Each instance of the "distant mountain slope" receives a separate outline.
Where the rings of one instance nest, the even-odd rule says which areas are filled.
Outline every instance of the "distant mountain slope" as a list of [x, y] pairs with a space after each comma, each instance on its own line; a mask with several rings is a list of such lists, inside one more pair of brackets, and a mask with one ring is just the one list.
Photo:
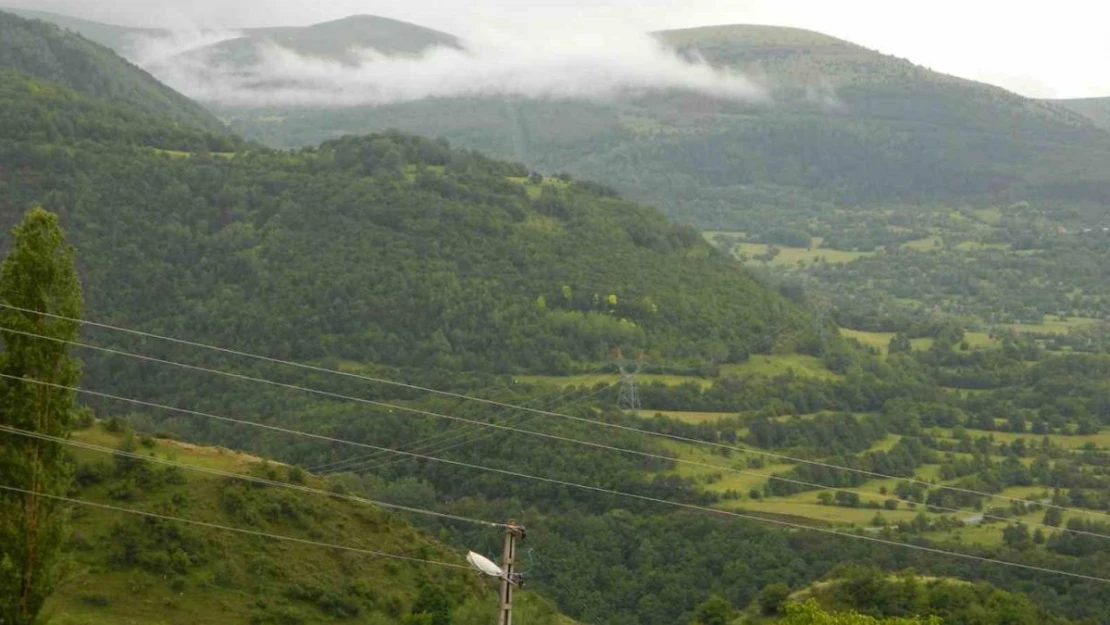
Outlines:
[[369, 364], [468, 370], [562, 372], [610, 358], [610, 350], [619, 347], [693, 364], [743, 360], [751, 350], [789, 349], [808, 340], [805, 314], [706, 244], [695, 230], [675, 226], [656, 211], [628, 202], [601, 185], [532, 176], [526, 167], [451, 148], [442, 143], [396, 134], [344, 139], [294, 153], [246, 152], [232, 140], [221, 143], [208, 134], [3, 68], [14, 77], [0, 91], [0, 228], [6, 231], [28, 208], [41, 204], [59, 213], [80, 253], [90, 315], [207, 340], [306, 359], [337, 358]]
[[241, 133], [277, 145], [308, 143], [337, 134], [395, 128], [442, 136], [467, 146], [519, 159], [536, 168], [604, 179], [632, 197], [661, 207], [671, 216], [709, 229], [758, 230], [769, 228], [780, 211], [819, 210], [847, 206], [974, 204], [1029, 200], [1101, 205], [1110, 199], [1110, 135], [1080, 114], [1054, 104], [1024, 98], [999, 88], [943, 75], [835, 38], [796, 29], [759, 26], [723, 26], [656, 33], [659, 38], [682, 54], [746, 73], [769, 86], [774, 102], [767, 106], [670, 91], [642, 94], [611, 101], [536, 100], [493, 98], [427, 100], [399, 105], [341, 110], [222, 110]]
[[282, 27], [245, 30], [242, 37], [221, 42], [184, 53], [183, 58], [202, 61], [210, 66], [230, 70], [248, 69], [261, 61], [265, 46], [275, 46], [306, 56], [342, 62], [353, 62], [358, 52], [370, 49], [386, 55], [415, 55], [435, 46], [459, 47], [459, 41], [451, 35], [405, 22], [369, 15], [360, 15], [305, 27]]
[[209, 132], [226, 132], [224, 125], [201, 106], [174, 91], [108, 49], [58, 27], [41, 21], [24, 19], [9, 13], [0, 12], [0, 67], [63, 86], [96, 98], [112, 101], [117, 106], [148, 114], [157, 114]]
[[9, 8], [0, 6], [0, 11], [5, 11], [27, 19], [33, 19], [48, 22], [77, 33], [92, 41], [116, 51], [121, 54], [131, 46], [137, 37], [156, 37], [169, 35], [168, 31], [158, 29], [134, 28], [102, 23], [49, 12], [25, 9]]
[[1067, 108], [1088, 118], [1097, 125], [1106, 130], [1110, 131], [1110, 97], [1103, 97], [1099, 98], [1050, 100], [1049, 103], [1056, 106]]

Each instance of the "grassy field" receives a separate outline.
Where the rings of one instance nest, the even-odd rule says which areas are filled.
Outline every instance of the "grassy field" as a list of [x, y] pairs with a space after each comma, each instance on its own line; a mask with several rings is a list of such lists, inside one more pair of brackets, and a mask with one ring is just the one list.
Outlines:
[[[1038, 434], [1027, 432], [1022, 433], [978, 430], [970, 430], [966, 432], [973, 438], [988, 436], [998, 443], [1010, 443], [1018, 439], [1024, 439], [1027, 445], [1039, 445], [1042, 440], [1046, 438], [1059, 447], [1070, 449], [1079, 449], [1091, 444], [1100, 449], [1110, 449], [1110, 430], [1090, 435]], [[935, 436], [946, 438], [952, 438], [952, 430], [945, 428], [930, 428], [929, 431]]]
[[[745, 363], [722, 365], [720, 369], [720, 377], [737, 376], [747, 376], [771, 378], [787, 374], [792, 371], [799, 376], [830, 380], [840, 379], [838, 375], [830, 371], [815, 357], [801, 354], [778, 354], [774, 355], [755, 355]], [[567, 387], [572, 385], [591, 387], [601, 384], [613, 384], [619, 382], [620, 378], [619, 374], [603, 373], [563, 376], [535, 375], [522, 375], [513, 377], [517, 382], [551, 385], [561, 387]], [[694, 383], [704, 388], [709, 388], [715, 382], [715, 378], [664, 374], [641, 374], [637, 376], [639, 384], [648, 384], [659, 382], [669, 386], [675, 386], [687, 383]]]
[[904, 242], [901, 247], [915, 251], [924, 252], [933, 251], [939, 249], [943, 246], [943, 242], [941, 238], [936, 236]]
[[780, 354], [776, 355], [753, 355], [746, 363], [721, 365], [721, 376], [751, 376], [772, 378], [787, 374], [792, 371], [798, 376], [827, 380], [835, 380], [841, 378], [837, 374], [827, 369], [820, 360], [813, 356], [802, 354]]
[[[856, 339], [863, 345], [877, 349], [883, 356], [887, 353], [890, 340], [896, 335], [891, 332], [874, 332], [840, 328], [841, 337]], [[965, 332], [964, 338], [971, 349], [993, 347], [999, 343], [990, 337], [986, 332]], [[933, 338], [916, 338], [911, 340], [911, 345], [914, 350], [927, 350], [932, 346]]]
[[[896, 334], [892, 332], [873, 332], [840, 328], [840, 335], [845, 338], [850, 338], [855, 339], [865, 346], [876, 348], [881, 354], [886, 355], [890, 341]], [[927, 350], [932, 344], [933, 340], [930, 338], [918, 338], [916, 339], [911, 339], [911, 345], [914, 350]]]
[[657, 414], [661, 414], [674, 419], [688, 423], [695, 424], [718, 421], [724, 418], [737, 417], [736, 413], [722, 412], [701, 412], [679, 411], [652, 410], [639, 411], [638, 416], [645, 418], [650, 418]]
[[[515, 376], [514, 380], [523, 383], [543, 384], [561, 387], [578, 386], [592, 387], [598, 384], [614, 384], [620, 381], [620, 374], [586, 374], [582, 375], [561, 376], [527, 375]], [[669, 386], [676, 386], [686, 383], [695, 383], [706, 389], [714, 383], [712, 379], [688, 376], [657, 374], [639, 374], [637, 378], [639, 384], [649, 384], [659, 382]]]
[[1021, 333], [1050, 334], [1067, 334], [1073, 329], [1086, 327], [1097, 323], [1097, 320], [1088, 318], [1061, 318], [1047, 314], [1042, 324], [1007, 324], [1002, 327]]
[[[737, 452], [725, 457], [708, 447], [669, 441], [666, 447], [680, 459], [699, 464], [677, 464], [673, 471], [676, 475], [691, 479], [707, 491], [730, 496], [716, 504], [719, 508], [789, 516], [840, 526], [870, 527], [877, 513], [889, 524], [910, 520], [922, 512], [931, 517], [948, 516], [970, 520], [981, 512], [969, 508], [959, 511], [930, 511], [922, 504], [912, 506], [900, 500], [895, 510], [876, 510], [874, 506], [896, 497], [892, 494], [902, 478], [874, 479], [859, 487], [848, 489], [860, 495], [861, 506], [847, 507], [821, 504], [818, 498], [823, 491], [834, 495], [835, 489], [813, 490], [788, 496], [752, 498], [751, 490], [762, 491], [772, 475], [785, 473], [795, 466], [791, 461], [778, 461], [760, 454]], [[987, 519], [981, 524], [972, 524], [953, 530], [932, 532], [925, 534], [936, 541], [992, 546], [1001, 543], [1001, 532], [1009, 522]], [[1039, 499], [1047, 495], [1044, 486], [1009, 487], [987, 502], [986, 514], [1009, 516], [1010, 499]], [[1050, 439], [1064, 447], [1077, 448], [1085, 444], [1110, 445], [1110, 432], [1089, 436], [1048, 435]], [[948, 484], [940, 479], [940, 465], [923, 465], [915, 471], [914, 479], [939, 484]], [[1039, 437], [993, 432], [996, 442], [1005, 442], [1021, 437], [1032, 443], [1039, 441]], [[1044, 513], [1042, 509], [1012, 519], [1033, 525], [1040, 523]], [[892, 435], [873, 445], [869, 451], [890, 450], [900, 437]], [[750, 461], [761, 459], [768, 463], [761, 467], [749, 466]], [[970, 454], [954, 453], [953, 457], [970, 459]], [[1023, 463], [1031, 465], [1033, 458], [1022, 458]], [[936, 434], [944, 435], [947, 431], [937, 427]], [[1065, 513], [1065, 520], [1071, 516], [1084, 513]], [[675, 413], [671, 415], [712, 413]]]
[[[860, 252], [836, 250], [816, 247], [810, 248], [800, 248], [776, 246], [779, 252], [769, 264], [777, 266], [788, 267], [797, 266], [801, 261], [807, 264], [815, 262], [820, 257], [824, 262], [835, 263], [843, 263], [852, 261], [864, 256], [871, 255], [875, 252]], [[758, 262], [753, 260], [755, 257], [766, 253], [770, 246], [757, 243], [738, 243], [733, 251], [737, 258], [745, 259], [749, 262]]]

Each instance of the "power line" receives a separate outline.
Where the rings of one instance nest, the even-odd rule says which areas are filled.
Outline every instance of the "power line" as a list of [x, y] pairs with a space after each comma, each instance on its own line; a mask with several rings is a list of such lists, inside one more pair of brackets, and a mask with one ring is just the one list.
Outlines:
[[[820, 484], [797, 479], [669, 456], [590, 441], [496, 424], [487, 424], [480, 422], [472, 423], [511, 432], [525, 434], [584, 446], [597, 449], [635, 455], [652, 459], [758, 477], [823, 490], [859, 494], [856, 490]], [[1031, 522], [1026, 525], [1045, 528], [1051, 531], [1060, 531], [1109, 539], [1108, 535], [1090, 531], [1065, 527], [1061, 528], [1042, 523]], [[940, 505], [928, 504], [929, 508], [956, 513], [967, 512], [961, 509]], [[40, 381], [0, 373], [0, 379], [4, 378], [35, 383]], [[386, 453], [423, 457], [411, 451], [407, 452], [390, 448]], [[1003, 521], [1011, 521], [1007, 518], [980, 512], [982, 518]], [[918, 502], [888, 494], [888, 498], [916, 505]], [[447, 418], [455, 418], [437, 413], [426, 413], [432, 416]], [[379, 450], [388, 449], [374, 447]], [[355, 401], [359, 398], [349, 398]], [[0, 426], [0, 430], [7, 429]]]
[[[62, 343], [111, 354], [252, 382], [348, 401], [408, 412], [428, 417], [438, 418], [600, 448], [648, 456], [652, 454], [594, 443], [557, 435], [439, 413], [407, 406], [358, 397], [226, 371], [193, 365], [95, 345], [8, 328], [0, 328], [0, 331]], [[629, 426], [532, 408], [516, 407], [517, 409], [625, 431], [745, 453], [770, 457], [843, 471], [853, 472], [878, 478], [900, 480], [942, 490], [947, 490], [1026, 504], [1026, 500], [999, 494], [994, 494], [958, 487], [931, 483], [912, 477], [893, 476], [862, 469], [841, 466], [813, 460], [808, 460], [747, 447], [738, 447], [666, 433], [654, 432]], [[666, 456], [654, 456], [674, 462], [706, 466], [711, 468], [751, 474], [762, 477], [805, 485], [827, 490], [846, 490], [777, 476], [772, 476]], [[1110, 518], [1110, 514], [1058, 505], [1053, 503], [1038, 503], [1044, 507]], [[932, 505], [935, 508], [961, 512], [963, 510]], [[497, 402], [496, 405], [511, 407], [514, 405]], [[912, 503], [918, 503], [907, 499], [898, 499]]]
[[502, 523], [497, 523], [456, 515], [369, 499], [346, 494], [318, 489], [307, 486], [243, 474], [126, 451], [75, 440], [34, 432], [27, 430], [0, 425], [0, 432], [48, 441], [73, 447], [175, 467], [197, 472], [309, 493], [390, 509], [498, 528], [506, 526]]
[[[489, 433], [464, 440], [476, 431], [474, 425], [466, 424], [455, 430], [448, 430], [413, 442], [408, 449], [412, 451], [425, 451], [429, 453], [436, 453], [487, 438], [494, 433]], [[307, 470], [315, 473], [323, 470], [332, 471], [351, 471], [367, 467], [365, 464], [380, 460], [385, 454], [375, 454], [343, 459], [316, 466]], [[561, 406], [564, 409], [613, 388], [614, 383], [577, 398]], [[576, 391], [564, 391], [553, 398], [557, 401], [571, 395]], [[538, 397], [525, 402], [522, 406], [549, 398], [547, 397]], [[390, 464], [390, 459], [383, 463], [375, 464], [369, 468], [378, 468]], [[516, 425], [524, 425], [527, 419], [520, 419]], [[502, 413], [510, 411], [502, 409]]]
[[[496, 435], [497, 431], [493, 430], [466, 440], [443, 441], [429, 448], [417, 449], [410, 448], [411, 451], [419, 451], [430, 454], [438, 454], [465, 445], [488, 439]], [[377, 470], [404, 460], [400, 458], [392, 458], [380, 463], [367, 466], [360, 464], [344, 469], [348, 471], [359, 470]], [[617, 383], [612, 383], [602, 388], [580, 397], [562, 406], [563, 410], [574, 404], [579, 403], [613, 388]], [[516, 422], [517, 427], [527, 425], [538, 417], [534, 415], [530, 417], [525, 417]], [[472, 426], [462, 426], [468, 428]]]
[[[747, 514], [637, 494], [514, 471], [398, 450], [388, 450], [393, 453], [445, 464], [561, 486], [667, 505], [675, 507], [777, 525], [794, 529], [806, 530], [960, 558], [1099, 582], [1110, 583], [1110, 579], [1013, 562], [886, 539]], [[284, 433], [377, 450], [386, 450], [382, 447], [291, 429], [169, 406], [41, 381], [26, 379], [24, 381], [125, 402], [266, 429]]]
[[323, 542], [235, 527], [120, 507], [62, 496], [48, 494], [0, 484], [0, 490], [18, 493], [101, 509], [132, 514], [145, 517], [176, 522], [282, 541], [286, 541], [313, 546], [357, 553], [377, 557], [381, 557], [466, 570], [472, 570], [469, 566], [446, 562], [419, 558]]

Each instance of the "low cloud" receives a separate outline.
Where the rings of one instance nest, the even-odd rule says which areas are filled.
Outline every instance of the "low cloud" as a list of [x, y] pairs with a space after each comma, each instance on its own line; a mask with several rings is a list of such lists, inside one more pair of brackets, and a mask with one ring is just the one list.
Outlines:
[[202, 29], [192, 26], [166, 32], [165, 36], [132, 36], [126, 47], [121, 53], [140, 66], [153, 70], [170, 68], [176, 65], [181, 55], [200, 50], [217, 43], [242, 36], [239, 32], [222, 30], [218, 31]]
[[[302, 56], [267, 42], [258, 46], [258, 62], [247, 68], [224, 64], [210, 50], [186, 55], [170, 55], [174, 42], [146, 42], [144, 54], [135, 58], [168, 84], [197, 100], [228, 106], [295, 106], [336, 107], [396, 103], [431, 98], [486, 96], [513, 96], [535, 98], [606, 99], [629, 93], [676, 89], [722, 98], [761, 102], [768, 97], [764, 89], [746, 76], [696, 60], [684, 60], [651, 36], [640, 32], [548, 31], [510, 35], [491, 33], [465, 41], [465, 49], [431, 48], [418, 57], [389, 56], [370, 49], [352, 50], [342, 62]], [[178, 49], [189, 37], [178, 37]]]

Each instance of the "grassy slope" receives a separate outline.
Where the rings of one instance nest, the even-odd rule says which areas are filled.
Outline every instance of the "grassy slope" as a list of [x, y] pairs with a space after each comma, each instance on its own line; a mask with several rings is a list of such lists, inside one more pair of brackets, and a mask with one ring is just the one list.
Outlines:
[[[673, 474], [693, 479], [707, 491], [724, 494], [732, 490], [740, 494], [740, 498], [721, 501], [721, 508], [781, 515], [823, 524], [862, 527], [870, 525], [877, 512], [888, 522], [910, 521], [921, 511], [932, 517], [940, 515], [969, 518], [980, 513], [970, 508], [957, 513], [949, 511], [928, 511], [924, 504], [912, 508], [901, 502], [896, 510], [866, 508], [868, 502], [880, 504], [894, 496], [880, 492], [884, 488], [890, 494], [900, 479], [873, 479], [859, 487], [846, 489], [858, 493], [864, 506], [856, 508], [819, 504], [817, 489], [792, 495], [754, 499], [748, 496], [751, 489], [762, 490], [770, 475], [788, 472], [796, 463], [763, 457], [767, 465], [750, 467], [749, 461], [761, 458], [758, 454], [735, 453], [725, 459], [705, 447], [678, 442], [667, 442], [668, 449], [682, 459], [713, 466], [678, 464]], [[989, 519], [982, 524], [926, 533], [930, 538], [943, 542], [990, 545], [1002, 544], [1001, 532], [1007, 523]], [[990, 435], [997, 444], [1022, 438], [1036, 445], [1043, 437], [1066, 449], [1077, 449], [1092, 444], [1101, 449], [1110, 448], [1110, 435], [1103, 433], [1088, 436], [1068, 435], [1042, 435], [976, 431], [968, 432], [973, 437]], [[1021, 499], [1043, 497], [1046, 491], [1043, 486], [1006, 488], [999, 496]], [[946, 481], [939, 479], [939, 465], [922, 465], [915, 473], [915, 479], [942, 484], [954, 484], [956, 480]], [[696, 423], [733, 415], [672, 412], [662, 413], [689, 422]], [[1040, 523], [1044, 514], [1042, 510], [1012, 517], [1016, 521], [1032, 524]], [[988, 514], [1007, 515], [1008, 500], [996, 499]], [[872, 451], [890, 449], [899, 437], [892, 435], [870, 447]], [[944, 437], [951, 432], [942, 428], [933, 428], [934, 435]], [[1065, 520], [1083, 513], [1067, 512]], [[645, 411], [644, 417], [654, 415], [656, 411]], [[774, 451], [790, 457], [791, 451]], [[994, 459], [1001, 462], [1003, 456], [997, 454]], [[711, 466], [732, 469], [723, 471]]]
[[[59, 625], [237, 623], [400, 622], [410, 610], [422, 580], [446, 589], [451, 595], [461, 619], [494, 618], [496, 590], [470, 572], [241, 535], [220, 530], [186, 526], [173, 522], [152, 522], [119, 512], [77, 507], [73, 519], [69, 574], [46, 608]], [[85, 475], [95, 466], [106, 476], [102, 482], [79, 489], [76, 498], [311, 540], [462, 564], [462, 555], [435, 542], [393, 514], [363, 504], [271, 487], [248, 486], [239, 480], [179, 470], [185, 482], [143, 486], [143, 473], [117, 473], [112, 456], [94, 451], [77, 452]], [[160, 439], [138, 451], [183, 463], [238, 473], [269, 474], [282, 481], [288, 480], [288, 468], [224, 449], [198, 447]], [[98, 425], [75, 434], [77, 440], [118, 448], [125, 438]], [[539, 599], [524, 595], [525, 610], [540, 621], [552, 617]], [[327, 490], [328, 484], [309, 475], [306, 485]], [[119, 563], [128, 552], [135, 554], [140, 565]], [[166, 468], [158, 468], [152, 476], [165, 475]], [[143, 468], [160, 466], [141, 462]]]

